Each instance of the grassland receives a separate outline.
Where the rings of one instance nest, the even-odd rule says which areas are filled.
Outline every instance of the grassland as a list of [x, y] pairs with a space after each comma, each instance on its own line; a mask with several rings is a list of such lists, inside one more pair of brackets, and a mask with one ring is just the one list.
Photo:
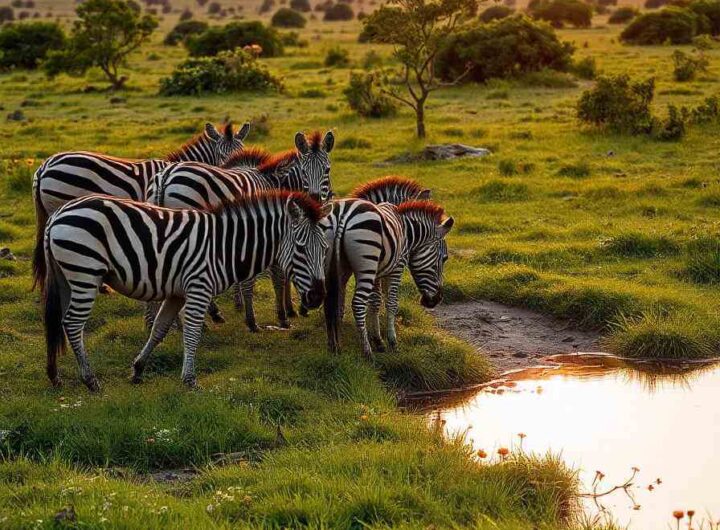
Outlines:
[[[344, 328], [345, 355], [328, 356], [319, 314], [297, 322], [291, 332], [246, 333], [239, 318], [206, 333], [198, 356], [202, 392], [187, 392], [180, 386], [180, 339], [175, 333], [156, 351], [143, 386], [129, 385], [129, 363], [145, 338], [139, 304], [117, 296], [102, 297], [89, 326], [90, 359], [105, 388], [100, 396], [90, 396], [76, 379], [72, 355], [60, 360], [66, 387], [50, 389], [43, 374], [44, 345], [37, 294], [30, 292], [29, 261], [35, 224], [29, 189], [31, 173], [48, 154], [67, 149], [89, 149], [130, 157], [160, 156], [177, 147], [209, 120], [267, 118], [269, 133], [252, 133], [251, 141], [275, 150], [288, 148], [297, 129], [334, 128], [338, 137], [331, 176], [340, 195], [361, 181], [388, 174], [404, 174], [422, 181], [457, 220], [446, 277], [448, 299], [489, 298], [575, 319], [579, 324], [606, 330], [608, 346], [625, 355], [715, 355], [718, 343], [717, 250], [719, 191], [717, 154], [720, 143], [717, 126], [694, 127], [681, 143], [663, 143], [584, 130], [574, 119], [573, 104], [588, 82], [553, 89], [515, 80], [441, 91], [428, 104], [429, 143], [460, 142], [492, 148], [493, 154], [485, 159], [449, 162], [394, 164], [384, 160], [420, 148], [409, 112], [380, 121], [360, 119], [347, 110], [342, 94], [350, 69], [325, 69], [322, 58], [331, 46], [347, 47], [357, 68], [370, 48], [391, 61], [389, 48], [355, 43], [360, 24], [311, 22], [301, 35], [310, 43], [266, 64], [285, 80], [287, 91], [279, 95], [246, 94], [197, 98], [159, 98], [158, 81], [186, 56], [181, 48], [164, 48], [159, 42], [177, 18], [169, 15], [152, 41], [130, 60], [128, 91], [118, 95], [81, 92], [87, 84], [103, 85], [99, 74], [48, 81], [39, 73], [15, 72], [0, 75], [0, 104], [6, 113], [22, 109], [27, 121], [3, 121], [0, 131], [0, 242], [20, 258], [0, 264], [0, 527], [51, 527], [54, 514], [72, 504], [84, 526], [143, 527], [389, 527], [556, 528], [565, 522], [576, 486], [572, 474], [556, 459], [515, 458], [503, 463], [473, 465], [462, 443], [446, 443], [419, 420], [396, 411], [396, 391], [449, 387], [491, 378], [486, 360], [436, 327], [420, 309], [410, 282], [403, 285], [399, 355], [380, 355], [373, 366], [361, 360], [350, 324]], [[668, 103], [695, 104], [719, 91], [718, 51], [709, 51], [711, 70], [696, 82], [676, 84], [671, 77], [671, 47], [631, 48], [617, 43], [618, 30], [596, 19], [597, 29], [560, 31], [561, 37], [578, 45], [577, 57], [594, 56], [603, 72], [657, 77], [657, 113]], [[199, 467], [203, 474], [186, 484], [160, 484], [144, 480], [146, 470]], [[272, 294], [266, 284], [258, 294], [259, 322], [273, 323]], [[238, 453], [241, 464], [213, 467], [216, 453]], [[225, 313], [233, 315], [229, 297], [220, 300]]]

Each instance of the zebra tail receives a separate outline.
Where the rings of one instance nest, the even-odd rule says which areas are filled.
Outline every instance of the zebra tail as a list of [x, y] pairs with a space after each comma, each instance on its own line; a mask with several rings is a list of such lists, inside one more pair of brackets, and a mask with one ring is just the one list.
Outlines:
[[42, 294], [45, 288], [45, 280], [47, 271], [46, 266], [44, 242], [45, 229], [49, 216], [41, 200], [40, 187], [40, 179], [45, 167], [44, 163], [35, 173], [33, 181], [33, 197], [35, 205], [36, 217], [36, 238], [32, 261], [33, 277], [32, 291], [38, 286]]
[[342, 275], [342, 239], [344, 231], [344, 226], [338, 225], [336, 233], [333, 242], [333, 246], [330, 263], [326, 280], [326, 297], [324, 305], [325, 316], [327, 332], [330, 349], [334, 353], [339, 351], [339, 339], [340, 301], [340, 279]]
[[50, 273], [47, 279], [44, 300], [45, 307], [44, 317], [47, 351], [47, 375], [53, 385], [57, 387], [60, 383], [57, 367], [57, 359], [58, 353], [63, 354], [66, 349], [65, 333], [62, 322], [66, 307], [63, 301], [63, 292], [66, 280], [53, 264], [53, 258], [51, 252], [47, 249], [48, 262]]

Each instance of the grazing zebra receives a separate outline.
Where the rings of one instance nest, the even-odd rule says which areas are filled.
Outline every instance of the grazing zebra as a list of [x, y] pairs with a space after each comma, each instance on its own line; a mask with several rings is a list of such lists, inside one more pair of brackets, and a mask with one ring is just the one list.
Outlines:
[[[318, 130], [308, 136], [299, 132], [295, 138], [296, 150], [288, 151], [271, 156], [259, 148], [246, 149], [235, 154], [225, 163], [222, 169], [199, 163], [187, 162], [170, 165], [157, 177], [149, 195], [149, 202], [163, 207], [205, 209], [245, 194], [267, 189], [281, 189], [307, 192], [313, 198], [324, 201], [332, 195], [329, 154], [334, 144], [334, 135], [330, 131], [324, 136]], [[281, 327], [289, 327], [288, 316], [294, 316], [290, 294], [290, 288], [285, 271], [275, 268], [270, 270], [275, 291], [279, 323]], [[244, 307], [248, 328], [252, 331], [258, 331], [253, 304], [254, 279], [237, 286], [235, 296], [235, 304], [238, 311]], [[211, 318], [218, 324], [225, 320], [214, 302], [209, 311]], [[152, 313], [148, 313], [148, 324], [152, 319]]]
[[235, 134], [230, 123], [226, 124], [222, 132], [208, 122], [203, 132], [163, 159], [133, 160], [117, 158], [83, 151], [58, 153], [48, 158], [35, 173], [32, 187], [37, 219], [35, 252], [33, 258], [34, 282], [42, 288], [42, 282], [45, 275], [44, 267], [43, 242], [45, 225], [49, 216], [64, 204], [74, 199], [93, 194], [101, 194], [142, 201], [146, 200], [148, 189], [157, 174], [171, 163], [191, 160], [217, 165], [223, 164], [233, 152], [243, 147], [243, 142], [251, 127], [247, 122]]
[[387, 202], [397, 205], [403, 202], [414, 200], [430, 200], [431, 190], [424, 188], [415, 180], [400, 176], [385, 176], [357, 186], [350, 194], [349, 197], [354, 198], [363, 199], [376, 204]]
[[185, 322], [183, 328], [184, 356], [182, 378], [189, 387], [196, 383], [194, 363], [204, 316], [211, 299], [235, 283], [249, 279], [276, 263], [291, 273], [291, 278], [304, 303], [317, 308], [324, 298], [324, 262], [327, 245], [324, 228], [320, 221], [330, 211], [305, 194], [274, 190], [246, 196], [208, 211], [175, 210], [107, 196], [91, 196], [75, 200], [58, 210], [48, 221], [44, 240], [48, 274], [46, 280], [45, 323], [47, 343], [47, 375], [54, 384], [59, 384], [56, 357], [64, 348], [66, 335], [77, 359], [83, 381], [93, 392], [100, 387], [89, 365], [83, 339], [83, 331], [101, 285], [105, 283], [126, 296], [145, 301], [164, 300], [145, 346], [133, 362], [134, 381], [139, 382], [149, 355], [163, 339], [180, 309], [185, 305]]
[[[329, 349], [335, 352], [339, 350], [339, 324], [345, 287], [351, 275], [355, 276], [356, 286], [352, 301], [352, 307], [363, 351], [370, 358], [373, 346], [376, 351], [384, 351], [384, 345], [380, 336], [378, 312], [383, 293], [386, 299], [388, 348], [395, 349], [397, 342], [395, 327], [400, 281], [404, 267], [408, 267], [421, 294], [421, 304], [426, 307], [434, 307], [442, 298], [442, 272], [448, 254], [444, 238], [454, 224], [453, 217], [447, 217], [441, 207], [429, 201], [408, 201], [396, 206], [387, 202], [377, 205], [361, 199], [345, 199], [333, 202], [333, 211], [326, 221], [332, 242], [327, 273], [327, 294], [325, 304], [325, 312]], [[368, 312], [371, 320], [367, 326]]]

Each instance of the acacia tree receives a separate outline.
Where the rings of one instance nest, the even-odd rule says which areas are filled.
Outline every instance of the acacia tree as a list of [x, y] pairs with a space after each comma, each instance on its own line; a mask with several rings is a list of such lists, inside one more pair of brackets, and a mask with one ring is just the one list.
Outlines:
[[477, 13], [478, 0], [390, 0], [387, 5], [380, 8], [365, 19], [364, 35], [374, 42], [393, 44], [395, 48], [395, 55], [402, 66], [400, 78], [404, 93], [392, 88], [382, 88], [385, 93], [412, 108], [416, 115], [416, 131], [419, 138], [426, 137], [425, 116], [425, 104], [430, 94], [441, 87], [456, 84], [469, 73], [469, 69], [451, 82], [442, 82], [436, 77], [435, 60], [446, 41], [457, 27], [470, 17]]
[[143, 15], [140, 6], [132, 0], [87, 0], [77, 7], [78, 20], [74, 22], [71, 36], [65, 48], [51, 53], [45, 65], [46, 72], [51, 76], [64, 72], [74, 75], [82, 75], [91, 67], [96, 66], [101, 69], [111, 84], [113, 90], [121, 89], [128, 77], [119, 75], [118, 70], [126, 61], [128, 55], [137, 49], [146, 41], [157, 26], [157, 21], [151, 15]]

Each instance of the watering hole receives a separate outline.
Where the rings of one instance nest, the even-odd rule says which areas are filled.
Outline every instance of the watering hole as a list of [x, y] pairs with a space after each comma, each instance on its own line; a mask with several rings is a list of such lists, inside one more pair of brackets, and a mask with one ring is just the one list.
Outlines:
[[[545, 359], [549, 366], [519, 370], [468, 395], [456, 394], [423, 405], [429, 421], [450, 436], [461, 435], [477, 450], [487, 452], [486, 460], [498, 459], [498, 448], [541, 454], [551, 451], [578, 471], [583, 493], [601, 493], [623, 484], [632, 477], [631, 485], [599, 498], [584, 498], [585, 511], [593, 517], [611, 517], [617, 523], [635, 530], [674, 528], [673, 510], [695, 510], [695, 522], [720, 520], [720, 462], [716, 450], [720, 435], [720, 365], [680, 364], [672, 366], [653, 364], [629, 364], [616, 358], [600, 354], [560, 355]], [[597, 471], [604, 475], [599, 485]], [[688, 527], [686, 518], [681, 527]]]

